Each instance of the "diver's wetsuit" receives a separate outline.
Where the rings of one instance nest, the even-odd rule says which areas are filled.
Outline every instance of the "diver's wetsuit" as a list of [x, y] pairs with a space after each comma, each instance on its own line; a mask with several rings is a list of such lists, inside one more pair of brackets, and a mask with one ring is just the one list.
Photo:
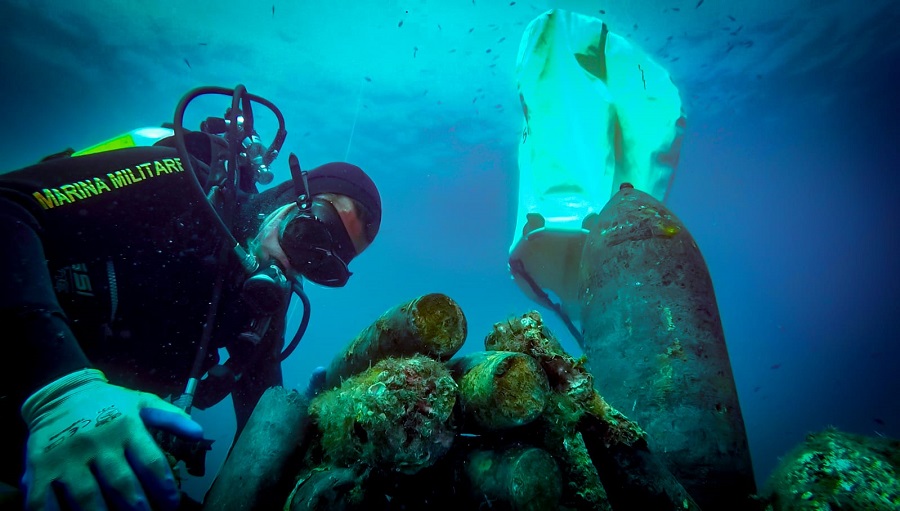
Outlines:
[[[220, 305], [204, 370], [217, 363], [217, 347], [227, 347], [232, 360], [254, 360], [233, 392], [238, 428], [242, 428], [265, 388], [282, 383], [279, 355], [283, 344], [284, 311], [275, 315], [265, 337], [258, 346], [237, 339], [252, 319], [252, 313], [240, 300], [240, 287], [246, 277], [233, 254], [221, 259], [222, 243], [206, 200], [171, 147], [139, 147], [85, 156], [56, 158], [0, 176], [0, 322], [6, 354], [0, 358], [0, 412], [6, 426], [14, 426], [18, 435], [0, 437], [0, 477], [15, 486], [23, 470], [25, 427], [18, 410], [24, 400], [37, 389], [66, 374], [89, 366], [102, 370], [113, 384], [166, 396], [179, 396], [183, 391], [193, 363], [217, 277], [224, 278]], [[208, 172], [202, 160], [192, 159], [203, 180]], [[245, 243], [249, 228], [237, 240]]]

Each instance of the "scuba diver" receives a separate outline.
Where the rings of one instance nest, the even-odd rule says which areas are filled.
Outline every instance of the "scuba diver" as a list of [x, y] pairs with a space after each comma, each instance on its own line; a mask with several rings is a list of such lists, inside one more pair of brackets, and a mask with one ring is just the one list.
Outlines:
[[[1, 441], [2, 481], [10, 486], [0, 501], [29, 509], [177, 509], [192, 502], [181, 492], [171, 465], [181, 459], [191, 474], [201, 476], [210, 442], [190, 416], [191, 408], [206, 409], [231, 394], [239, 434], [266, 388], [282, 385], [281, 363], [299, 343], [309, 319], [309, 301], [303, 291], [304, 280], [330, 287], [343, 287], [351, 275], [348, 264], [372, 243], [381, 225], [381, 199], [375, 184], [359, 167], [338, 161], [303, 171], [294, 153], [288, 158], [292, 179], [260, 192], [258, 185], [272, 182], [270, 167], [286, 137], [283, 116], [272, 103], [238, 88], [201, 87], [183, 96], [171, 125], [136, 131], [79, 152], [67, 150], [25, 168], [0, 175], [0, 291], [0, 320], [11, 351], [3, 358], [1, 406], [8, 432]], [[183, 129], [183, 116], [189, 102], [202, 95], [222, 95], [232, 98], [224, 117], [208, 117], [196, 132]], [[263, 105], [274, 113], [280, 125], [272, 143], [266, 147], [254, 127], [253, 104]], [[286, 311], [294, 294], [305, 307], [298, 331], [286, 342]], [[220, 360], [219, 348], [227, 350], [227, 361]]]

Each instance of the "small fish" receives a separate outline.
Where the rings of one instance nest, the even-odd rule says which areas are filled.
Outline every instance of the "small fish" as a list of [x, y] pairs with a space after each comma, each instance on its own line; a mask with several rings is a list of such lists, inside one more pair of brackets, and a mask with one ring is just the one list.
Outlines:
[[204, 42], [200, 42], [199, 44], [198, 42], [198, 45], [203, 46], [207, 46], [208, 43]]
[[673, 7], [672, 10], [676, 12], [680, 12], [680, 8], [676, 7]]
[[703, 4], [704, 0], [699, 0], [697, 4], [695, 5], [695, 9], [700, 7]]
[[761, 388], [761, 386], [755, 386], [753, 389], [753, 391], [754, 393], [759, 391]]
[[403, 26], [403, 20], [401, 20], [400, 22], [399, 20], [398, 27], [399, 28]]
[[743, 26], [744, 25], [740, 25], [740, 26], [729, 34], [734, 35], [732, 36], [738, 35], [738, 33], [742, 30]]
[[369, 76], [365, 76], [364, 78], [367, 82], [371, 82], [372, 80]]
[[598, 10], [599, 13], [602, 14], [606, 14], [606, 11], [601, 9], [602, 10]]
[[781, 363], [777, 363], [770, 366], [770, 368], [774, 370], [777, 369], [779, 369], [782, 365]]
[[509, 6], [513, 6], [517, 3], [514, 1], [513, 1], [509, 3]]
[[875, 423], [881, 426], [883, 426], [885, 425], [885, 421], [883, 419], [876, 417], [872, 419]]
[[442, 28], [440, 24], [437, 25], [437, 26], [439, 30], [439, 31], [443, 29]]
[[186, 64], [189, 69], [192, 69], [191, 65], [188, 60], [189, 59], [185, 58], [183, 60], [185, 64]]
[[677, 56], [672, 58], [671, 57], [670, 62], [676, 62], [681, 58]]
[[638, 29], [638, 25], [636, 22], [633, 26], [633, 29], [636, 30]]
[[506, 37], [502, 37], [496, 42], [501, 43], [504, 41], [505, 41]]
[[275, 6], [273, 3], [272, 7], [271, 12], [272, 10], [272, 17], [274, 17], [275, 11]]
[[733, 22], [737, 20], [733, 17], [734, 16], [729, 15], [727, 17]]
[[474, 31], [474, 27], [473, 27], [469, 29], [468, 32], [468, 33], [472, 33]]
[[419, 47], [414, 47], [413, 57], [415, 58], [417, 54], [418, 48]]
[[476, 96], [474, 99], [473, 97], [472, 103], [474, 104], [476, 102], [477, 98]]
[[450, 52], [448, 53], [454, 53], [458, 50], [454, 49], [452, 49], [448, 51]]
[[491, 53], [492, 50], [489, 48], [486, 50], [486, 53]]

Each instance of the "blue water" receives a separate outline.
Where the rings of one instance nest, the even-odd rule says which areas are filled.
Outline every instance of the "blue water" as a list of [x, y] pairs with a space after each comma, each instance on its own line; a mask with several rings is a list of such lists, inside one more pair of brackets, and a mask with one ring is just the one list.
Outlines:
[[[460, 303], [470, 323], [466, 350], [477, 350], [492, 324], [535, 307], [510, 280], [505, 264], [516, 218], [516, 151], [522, 124], [513, 71], [523, 26], [547, 8], [560, 7], [600, 17], [669, 70], [683, 97], [688, 122], [681, 159], [666, 203], [694, 235], [708, 263], [717, 294], [758, 481], [761, 485], [781, 456], [808, 433], [831, 425], [855, 433], [900, 437], [900, 385], [897, 378], [900, 272], [897, 268], [900, 177], [900, 43], [894, 34], [900, 20], [897, 2], [746, 2], [729, 1], [571, 2], [343, 2], [277, 2], [273, 5], [226, 0], [203, 6], [125, 6], [92, 0], [75, 3], [6, 0], [0, 5], [2, 69], [3, 122], [0, 131], [0, 169], [15, 169], [66, 147], [81, 148], [133, 128], [171, 121], [176, 103], [187, 90], [201, 85], [244, 86], [276, 103], [286, 115], [289, 134], [284, 150], [297, 152], [306, 167], [344, 158], [365, 168], [379, 185], [385, 206], [381, 233], [370, 249], [350, 266], [355, 275], [344, 289], [310, 288], [313, 316], [302, 345], [285, 364], [286, 385], [303, 387], [313, 366], [327, 363], [341, 345], [393, 305], [428, 292], [444, 292]], [[197, 415], [217, 441], [208, 461], [210, 474], [221, 463], [234, 428], [227, 403]], [[550, 312], [541, 310], [573, 355], [580, 351]], [[191, 493], [201, 496], [210, 477], [187, 481]], [[276, 183], [289, 177], [285, 159], [274, 165]], [[222, 113], [217, 103], [188, 121]]]

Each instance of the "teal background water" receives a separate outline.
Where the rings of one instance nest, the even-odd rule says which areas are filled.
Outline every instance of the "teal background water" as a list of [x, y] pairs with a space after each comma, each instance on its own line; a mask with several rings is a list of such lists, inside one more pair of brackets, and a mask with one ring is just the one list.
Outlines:
[[[0, 141], [0, 170], [12, 170], [67, 147], [82, 148], [133, 128], [170, 122], [181, 95], [198, 85], [244, 86], [274, 102], [285, 114], [289, 134], [284, 149], [297, 153], [304, 168], [343, 159], [364, 167], [379, 185], [385, 206], [381, 235], [368, 251], [352, 263], [353, 278], [343, 290], [308, 287], [313, 309], [309, 330], [297, 351], [285, 364], [286, 386], [302, 389], [313, 367], [328, 362], [340, 346], [391, 306], [428, 292], [444, 292], [460, 303], [468, 318], [469, 336], [465, 350], [477, 350], [493, 323], [538, 307], [523, 296], [508, 275], [505, 262], [515, 223], [517, 188], [516, 153], [523, 120], [516, 92], [514, 68], [521, 33], [528, 22], [552, 6], [597, 16], [666, 67], [682, 93], [688, 123], [681, 160], [666, 203], [696, 237], [713, 277], [759, 484], [769, 475], [778, 458], [810, 432], [832, 425], [851, 432], [900, 436], [900, 387], [897, 376], [900, 273], [897, 268], [900, 141], [900, 38], [896, 37], [900, 8], [895, 1], [784, 1], [462, 1], [148, 2], [4, 0], [0, 5], [2, 63]], [[227, 451], [234, 426], [228, 402], [197, 415], [217, 443], [207, 462], [213, 474]], [[225, 103], [209, 101], [192, 106], [187, 125], [223, 112]], [[559, 321], [542, 309], [550, 325], [574, 355], [580, 352]], [[202, 496], [210, 477], [187, 481], [191, 494]], [[276, 183], [289, 178], [285, 157], [275, 162]], [[274, 125], [260, 115], [261, 132], [268, 141]], [[295, 307], [290, 325], [297, 325], [300, 313]]]

